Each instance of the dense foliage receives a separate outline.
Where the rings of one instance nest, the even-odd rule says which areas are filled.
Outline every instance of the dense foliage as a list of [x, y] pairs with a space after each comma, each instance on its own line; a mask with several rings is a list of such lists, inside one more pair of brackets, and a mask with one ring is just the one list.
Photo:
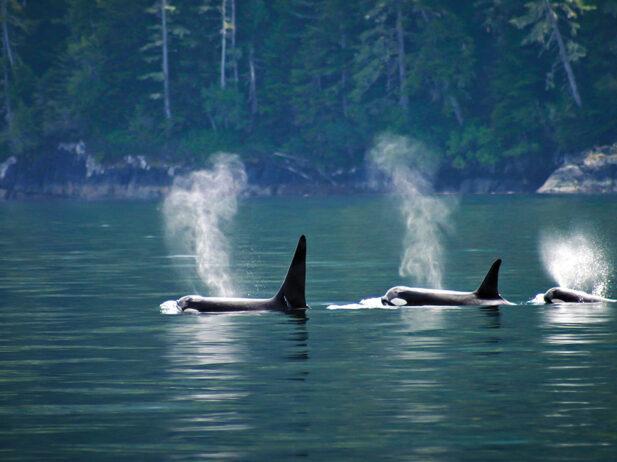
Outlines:
[[275, 0], [0, 0], [2, 39], [0, 106], [2, 111], [0, 160], [10, 154], [31, 156], [63, 141], [85, 140], [89, 149], [108, 162], [127, 154], [147, 154], [151, 159], [199, 163], [218, 150], [237, 151], [248, 159], [278, 150], [308, 157], [316, 164], [333, 168], [360, 164], [376, 135], [386, 132], [409, 136], [426, 144], [446, 169], [514, 168], [522, 171], [550, 163], [555, 154], [615, 141], [617, 126], [617, 0]]

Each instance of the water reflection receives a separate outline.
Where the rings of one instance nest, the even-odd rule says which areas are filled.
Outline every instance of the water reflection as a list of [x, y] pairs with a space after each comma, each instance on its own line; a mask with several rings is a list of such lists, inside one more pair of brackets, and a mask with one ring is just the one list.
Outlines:
[[560, 326], [580, 325], [589, 324], [594, 324], [608, 322], [611, 318], [611, 311], [610, 304], [606, 303], [581, 304], [577, 303], [565, 303], [561, 304], [556, 304], [551, 307], [547, 306], [542, 311], [544, 323], [547, 325]]
[[499, 307], [493, 306], [488, 307], [480, 307], [481, 312], [486, 316], [487, 322], [485, 327], [493, 329], [499, 329], [501, 326], [501, 315]]
[[411, 308], [399, 308], [400, 318], [407, 334], [401, 337], [402, 343], [398, 354], [401, 358], [409, 360], [428, 360], [437, 361], [443, 357], [443, 353], [441, 347], [444, 341], [443, 337], [439, 333], [446, 325], [447, 314], [459, 308], [425, 307], [413, 307]]
[[[181, 447], [212, 448], [209, 456], [218, 459], [231, 454], [233, 458], [245, 458], [252, 445], [264, 443], [255, 441], [252, 436], [256, 431], [274, 444], [284, 440], [283, 433], [305, 433], [309, 427], [308, 418], [302, 401], [294, 398], [294, 388], [301, 394], [306, 393], [307, 363], [309, 352], [307, 318], [290, 316], [279, 313], [264, 312], [164, 317], [170, 320], [166, 333], [169, 381], [175, 385], [171, 389], [169, 400], [176, 409], [170, 428]], [[201, 454], [187, 450], [187, 457], [196, 458]]]
[[441, 371], [441, 367], [447, 360], [447, 355], [444, 349], [444, 339], [442, 332], [446, 327], [448, 315], [459, 308], [425, 307], [399, 308], [400, 318], [405, 335], [399, 336], [400, 344], [397, 348], [397, 356], [407, 364], [408, 374], [398, 387], [404, 392], [405, 398], [398, 411], [394, 416], [395, 421], [408, 425], [413, 424], [434, 425], [446, 420], [450, 408], [446, 403], [436, 402], [432, 399], [432, 394], [446, 388]]
[[[404, 335], [399, 336], [398, 357], [405, 362], [406, 375], [399, 385], [400, 392], [404, 397], [398, 411], [394, 416], [394, 426], [403, 425], [421, 426], [428, 432], [447, 429], [451, 439], [456, 437], [458, 430], [450, 426], [451, 421], [461, 421], [461, 416], [466, 416], [465, 428], [481, 428], [487, 424], [487, 415], [508, 415], [507, 405], [503, 407], [487, 406], [485, 402], [487, 395], [508, 397], [512, 391], [510, 368], [503, 365], [504, 337], [508, 333], [501, 330], [502, 314], [498, 307], [424, 307], [420, 308], [400, 308], [400, 316], [404, 326]], [[435, 441], [434, 450], [448, 452], [447, 446]], [[439, 456], [431, 460], [442, 460]]]
[[[216, 378], [220, 372], [215, 368], [210, 370], [200, 366], [230, 365], [242, 361], [243, 352], [234, 335], [233, 328], [233, 318], [239, 315], [237, 313], [201, 316], [191, 316], [190, 321], [177, 323], [171, 326], [167, 332], [169, 347], [168, 357], [174, 366], [173, 371], [185, 377], [210, 378]], [[238, 377], [235, 373], [226, 378]], [[230, 369], [226, 369], [228, 374]]]
[[287, 353], [287, 359], [294, 361], [304, 361], [309, 359], [308, 340], [307, 319], [304, 312], [300, 312], [296, 314], [288, 314], [288, 323], [295, 328], [289, 336], [288, 339], [292, 344], [294, 348], [290, 349]]
[[502, 353], [502, 349], [498, 346], [502, 345], [503, 333], [498, 329], [501, 329], [501, 312], [499, 307], [493, 306], [488, 307], [480, 307], [479, 310], [484, 316], [485, 323], [482, 327], [490, 330], [486, 332], [486, 337], [484, 337], [483, 346], [479, 354], [486, 355], [498, 355]]
[[609, 304], [592, 304], [564, 303], [545, 307], [542, 312], [543, 316], [542, 320], [546, 330], [543, 341], [547, 346], [547, 353], [557, 357], [563, 355], [563, 359], [590, 355], [590, 349], [591, 345], [605, 340], [598, 333], [596, 326], [605, 323], [611, 319]]
[[[473, 310], [473, 307], [438, 307], [440, 306], [432, 307], [427, 306], [423, 307], [418, 307], [400, 308], [401, 317], [406, 326], [408, 331], [415, 332], [430, 330], [437, 330], [451, 327], [451, 320], [454, 316], [450, 313], [455, 313], [461, 310]], [[501, 320], [499, 307], [489, 306], [491, 307], [477, 307], [484, 316], [487, 322], [484, 327], [493, 329], [501, 327]]]
[[407, 308], [400, 308], [401, 319], [405, 324], [408, 331], [415, 332], [437, 330], [445, 328], [447, 316], [448, 312], [461, 309], [457, 307], [411, 307]]
[[610, 415], [614, 400], [614, 386], [610, 371], [606, 368], [605, 363], [613, 354], [614, 350], [598, 349], [597, 344], [606, 344], [607, 334], [605, 325], [613, 320], [613, 310], [611, 304], [598, 303], [596, 304], [560, 304], [542, 307], [542, 321], [544, 353], [547, 360], [541, 392], [546, 393], [543, 418], [547, 421], [546, 428], [552, 432], [553, 446], [570, 450], [591, 446], [587, 444], [580, 444], [581, 441], [594, 441], [597, 448], [610, 443], [613, 438], [593, 430], [596, 421], [605, 419]]

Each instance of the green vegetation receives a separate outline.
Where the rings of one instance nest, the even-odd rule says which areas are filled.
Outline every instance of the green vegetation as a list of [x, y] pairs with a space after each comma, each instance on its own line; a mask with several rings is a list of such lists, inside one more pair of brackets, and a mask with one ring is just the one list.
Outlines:
[[318, 166], [335, 168], [359, 165], [381, 132], [405, 135], [430, 147], [444, 168], [493, 170], [510, 164], [522, 171], [549, 165], [556, 152], [615, 142], [617, 124], [617, 0], [354, 0], [39, 0], [35, 2], [0, 0], [1, 53], [0, 85], [0, 161], [10, 155], [34, 156], [64, 141], [82, 141], [103, 160], [111, 161], [126, 154], [146, 154], [153, 160], [202, 163], [216, 150], [235, 151], [252, 159], [278, 150], [308, 157]]

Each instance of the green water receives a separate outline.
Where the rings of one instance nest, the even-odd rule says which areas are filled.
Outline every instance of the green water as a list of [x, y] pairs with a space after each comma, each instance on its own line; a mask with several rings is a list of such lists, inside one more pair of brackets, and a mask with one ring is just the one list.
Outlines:
[[[505, 461], [518, 460], [615, 460], [617, 449], [617, 304], [542, 306], [526, 302], [555, 284], [541, 264], [538, 247], [539, 235], [583, 230], [603, 245], [604, 258], [617, 263], [617, 200], [598, 197], [481, 196], [460, 198], [451, 218], [453, 229], [443, 236], [443, 286], [452, 290], [474, 290], [495, 258], [503, 258], [500, 282], [501, 295], [518, 304], [494, 310], [476, 308], [326, 309], [381, 295], [392, 285], [414, 283], [398, 275], [405, 227], [394, 197], [262, 199], [243, 200], [234, 219], [225, 226], [238, 295], [266, 297], [278, 290], [300, 233], [308, 236], [307, 299], [312, 308], [305, 319], [272, 313], [189, 316], [160, 314], [159, 303], [196, 291], [208, 292], [198, 281], [190, 258], [174, 255], [165, 244], [160, 203], [0, 203], [0, 460], [337, 460]], [[606, 295], [617, 297], [617, 280], [612, 272]]]

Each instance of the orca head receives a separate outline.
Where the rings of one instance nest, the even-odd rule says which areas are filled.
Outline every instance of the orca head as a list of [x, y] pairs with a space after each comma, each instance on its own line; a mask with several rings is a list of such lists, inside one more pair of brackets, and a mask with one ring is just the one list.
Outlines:
[[388, 290], [385, 295], [381, 297], [381, 301], [384, 306], [403, 306], [408, 304], [408, 300], [407, 300], [401, 295], [402, 289], [399, 285]]

